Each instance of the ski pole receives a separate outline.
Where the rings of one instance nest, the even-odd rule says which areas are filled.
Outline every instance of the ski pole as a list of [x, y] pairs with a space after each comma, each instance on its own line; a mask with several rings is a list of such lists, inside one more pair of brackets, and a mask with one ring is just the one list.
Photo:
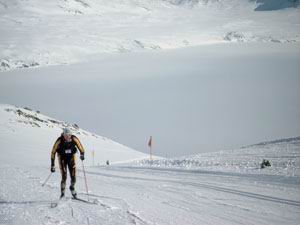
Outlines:
[[88, 202], [89, 200], [89, 196], [87, 182], [85, 170], [83, 160], [82, 161], [82, 166], [84, 175], [86, 190], [88, 198]]
[[48, 181], [50, 178], [52, 174], [52, 171], [42, 185], [42, 187], [45, 186], [45, 185]]

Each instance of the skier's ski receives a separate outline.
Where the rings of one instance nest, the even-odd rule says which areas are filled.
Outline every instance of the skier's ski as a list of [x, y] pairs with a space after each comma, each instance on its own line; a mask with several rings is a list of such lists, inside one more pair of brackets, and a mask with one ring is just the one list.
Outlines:
[[51, 208], [55, 208], [64, 200], [72, 200], [89, 204], [93, 205], [97, 205], [98, 204], [97, 199], [95, 199], [92, 201], [90, 201], [76, 197], [77, 198], [71, 197], [72, 198], [67, 197], [64, 197], [60, 198], [56, 201], [51, 202], [50, 207]]
[[74, 197], [70, 199], [74, 200], [86, 203], [91, 204], [97, 204], [97, 201], [96, 200], [92, 201], [92, 202], [87, 200], [76, 197], [74, 199]]

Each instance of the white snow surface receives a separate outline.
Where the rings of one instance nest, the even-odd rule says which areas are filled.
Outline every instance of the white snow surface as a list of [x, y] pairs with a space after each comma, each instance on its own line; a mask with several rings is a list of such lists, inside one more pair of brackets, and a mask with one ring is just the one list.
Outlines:
[[264, 0], [251, 1], [244, 0], [136, 0], [32, 0], [0, 0], [0, 71], [40, 66], [70, 64], [77, 62], [87, 61], [97, 54], [116, 52], [148, 51], [164, 49], [170, 49], [224, 42], [300, 42], [300, 25], [299, 20], [300, 14], [299, 1], [285, 0], [268, 1]]
[[[156, 159], [150, 164], [144, 159], [148, 156], [111, 140], [81, 129], [74, 125], [53, 119], [33, 110], [7, 105], [0, 105], [0, 224], [15, 225], [57, 224], [122, 225], [132, 224], [163, 225], [300, 224], [299, 138], [250, 146], [240, 149], [182, 157], [174, 159]], [[59, 94], [46, 86], [53, 84], [60, 86], [68, 84], [71, 77], [75, 80], [72, 84], [83, 106], [87, 106], [84, 93], [88, 90], [96, 93], [100, 87], [90, 85], [86, 88], [80, 88], [83, 81], [98, 84], [102, 78], [112, 77], [110, 72], [99, 78], [99, 71], [106, 71], [102, 63], [117, 58], [125, 74], [111, 73], [124, 79], [138, 74], [128, 72], [127, 63], [143, 67], [148, 60], [143, 54], [117, 56], [113, 54], [109, 57], [103, 53], [126, 53], [134, 51], [152, 51], [228, 42], [272, 42], [268, 43], [236, 43], [165, 52], [154, 55], [171, 68], [178, 69], [174, 62], [184, 61], [186, 65], [182, 70], [186, 72], [195, 68], [204, 70], [216, 61], [224, 63], [224, 56], [233, 62], [234, 57], [241, 58], [243, 63], [248, 62], [245, 52], [262, 64], [267, 61], [262, 55], [288, 56], [293, 66], [297, 62], [299, 53], [299, 12], [298, 1], [282, 0], [260, 0], [254, 1], [238, 0], [58, 0], [0, 0], [0, 71], [31, 67], [68, 64], [93, 60], [69, 67], [55, 67], [2, 73], [2, 94], [17, 93], [28, 99], [44, 93], [43, 102], [48, 102]], [[86, 150], [85, 166], [89, 191], [87, 195], [81, 161], [77, 160], [77, 178], [76, 189], [80, 198], [96, 203], [89, 204], [72, 200], [68, 191], [66, 199], [58, 201], [60, 182], [60, 172], [54, 173], [43, 188], [42, 185], [50, 173], [50, 151], [63, 126], [69, 126], [79, 138]], [[270, 160], [272, 166], [264, 169], [259, 169], [259, 163], [264, 159]], [[268, 67], [268, 62], [263, 70], [270, 74], [279, 72]], [[158, 64], [151, 63], [152, 70], [144, 76], [150, 76]], [[37, 92], [33, 84], [47, 84], [38, 88], [44, 92]], [[285, 60], [281, 66], [285, 72], [289, 65]], [[90, 98], [94, 103], [100, 100], [96, 95]], [[112, 166], [103, 166], [107, 159], [111, 162]], [[82, 117], [87, 116], [83, 109], [79, 112]], [[234, 67], [234, 73], [245, 71]], [[91, 158], [95, 150], [95, 164]], [[235, 63], [229, 63], [231, 69]], [[255, 67], [250, 70], [261, 70]], [[84, 76], [78, 76], [81, 71]]]
[[[197, 160], [201, 165], [201, 169], [195, 170], [189, 170], [185, 168], [171, 167], [166, 168], [154, 167], [132, 167], [135, 164], [102, 166], [102, 162], [107, 159], [118, 161], [142, 157], [145, 155], [109, 140], [60, 121], [54, 120], [35, 111], [8, 105], [0, 105], [0, 147], [1, 151], [0, 166], [0, 224], [32, 225], [37, 224], [65, 224], [126, 225], [132, 224], [167, 225], [248, 224], [299, 224], [300, 214], [299, 143], [299, 138], [251, 146], [237, 150], [186, 157], [186, 160]], [[77, 181], [76, 188], [79, 196], [96, 204], [89, 204], [72, 200], [68, 192], [65, 199], [58, 201], [60, 181], [60, 176], [58, 172], [54, 173], [44, 187], [41, 186], [49, 174], [50, 152], [53, 143], [60, 132], [62, 126], [69, 126], [79, 137], [87, 151], [86, 170], [89, 196], [86, 192], [81, 162], [77, 161]], [[252, 162], [258, 162], [263, 158], [269, 159], [276, 170], [271, 169], [259, 170], [255, 173], [251, 173]], [[291, 166], [295, 168], [293, 175], [285, 173], [282, 164], [287, 161], [291, 162]], [[97, 161], [101, 162], [101, 166], [92, 166], [90, 154], [93, 148], [96, 152]], [[238, 170], [231, 169], [232, 165], [228, 166], [225, 162], [238, 162]], [[206, 162], [218, 162], [219, 166], [211, 165]], [[241, 173], [242, 166], [246, 169]], [[249, 165], [243, 164], [249, 160]]]

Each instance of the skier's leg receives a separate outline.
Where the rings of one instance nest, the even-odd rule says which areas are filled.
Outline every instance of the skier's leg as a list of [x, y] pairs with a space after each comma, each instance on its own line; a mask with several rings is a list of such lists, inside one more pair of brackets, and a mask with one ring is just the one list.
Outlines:
[[59, 165], [61, 173], [61, 195], [63, 196], [65, 192], [66, 183], [67, 177], [67, 165], [66, 160], [61, 158], [61, 156], [58, 156]]
[[69, 171], [71, 180], [70, 189], [71, 192], [74, 197], [76, 197], [75, 185], [76, 181], [76, 163], [75, 159], [76, 155], [74, 154], [68, 164]]

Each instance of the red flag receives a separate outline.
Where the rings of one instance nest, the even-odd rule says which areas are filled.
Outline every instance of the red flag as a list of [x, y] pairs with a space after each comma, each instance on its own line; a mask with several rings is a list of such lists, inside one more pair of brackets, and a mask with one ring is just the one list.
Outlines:
[[148, 146], [151, 147], [152, 145], [152, 136], [150, 136], [150, 138], [148, 142]]

